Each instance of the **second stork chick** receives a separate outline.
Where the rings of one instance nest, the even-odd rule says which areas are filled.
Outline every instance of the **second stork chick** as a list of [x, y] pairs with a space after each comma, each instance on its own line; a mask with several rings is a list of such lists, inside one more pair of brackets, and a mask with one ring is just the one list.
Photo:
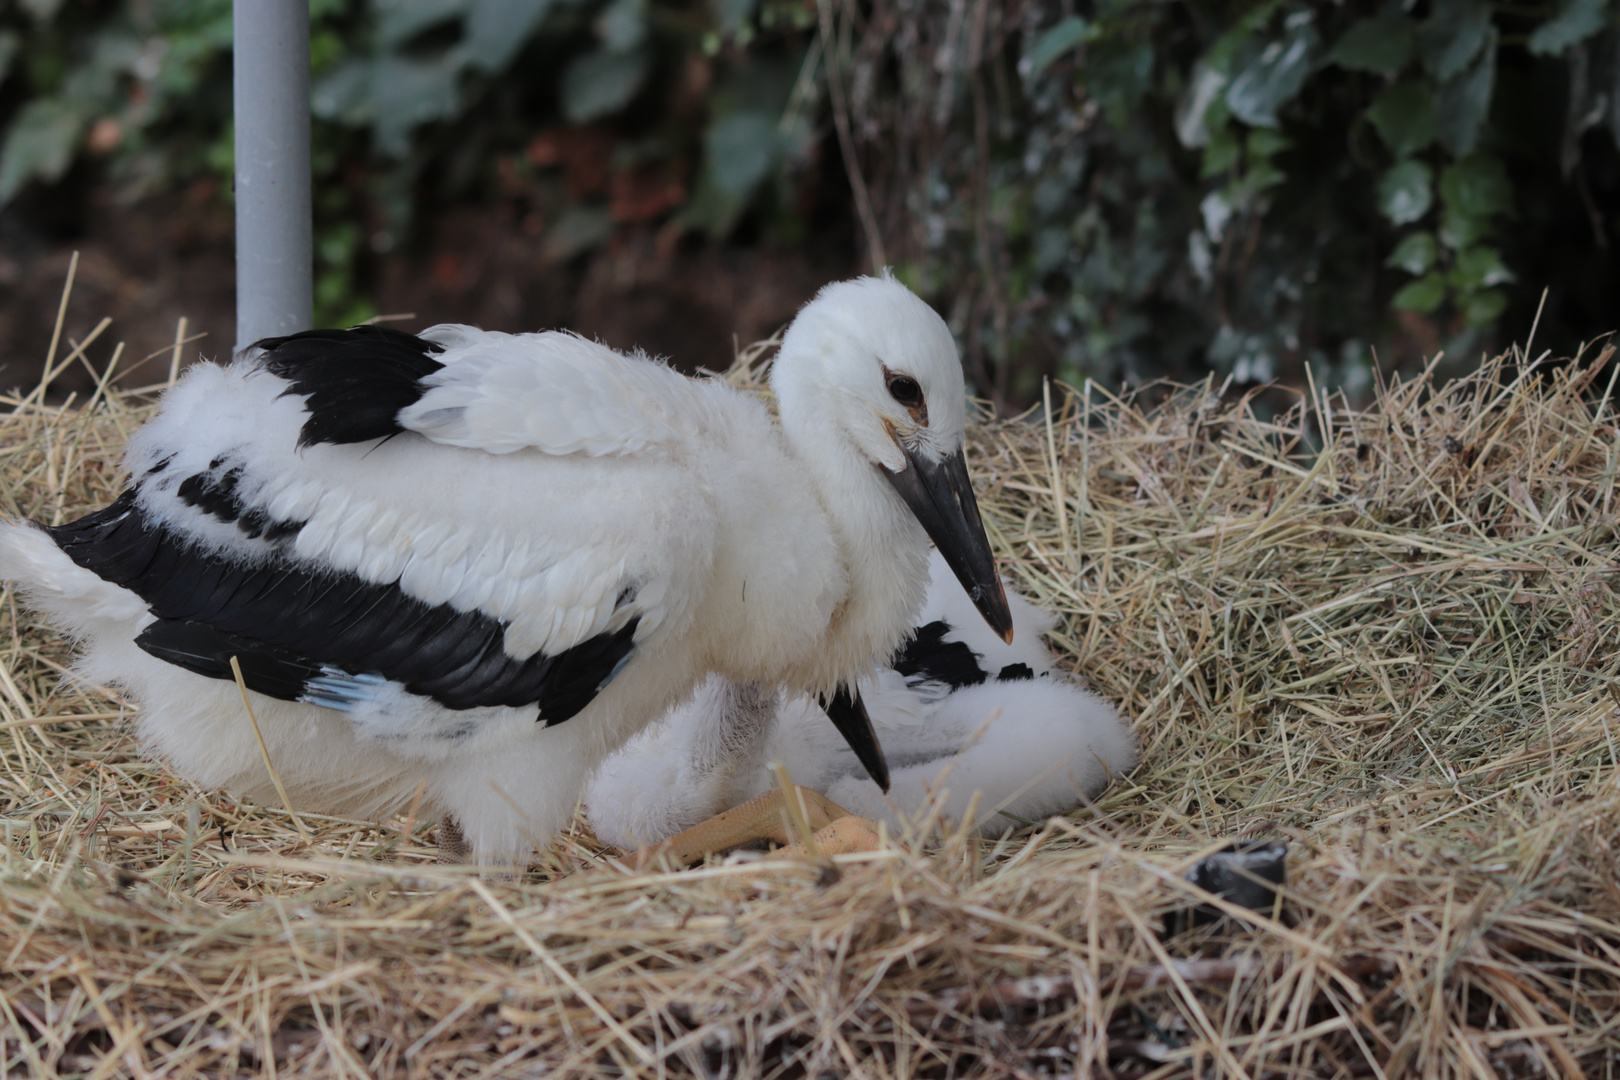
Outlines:
[[988, 630], [938, 552], [931, 556], [928, 595], [913, 633], [891, 664], [875, 668], [860, 680], [860, 691], [889, 764], [892, 785], [887, 794], [865, 774], [855, 756], [826, 725], [809, 722], [818, 710], [814, 701], [713, 678], [605, 762], [585, 792], [586, 813], [598, 838], [616, 847], [685, 863], [740, 840], [765, 839], [734, 832], [719, 837], [699, 824], [763, 797], [758, 812], [737, 812], [739, 830], [765, 824], [770, 838], [779, 840], [780, 808], [769, 802], [778, 785], [770, 763], [784, 764], [792, 781], [830, 801], [829, 817], [844, 813], [887, 823], [897, 836], [902, 814], [914, 821], [931, 813], [990, 837], [1074, 808], [1135, 766], [1137, 751], [1130, 727], [1109, 704], [1061, 673], [1043, 639], [1055, 620], [1010, 589], [1006, 592], [1015, 631], [1010, 645]]

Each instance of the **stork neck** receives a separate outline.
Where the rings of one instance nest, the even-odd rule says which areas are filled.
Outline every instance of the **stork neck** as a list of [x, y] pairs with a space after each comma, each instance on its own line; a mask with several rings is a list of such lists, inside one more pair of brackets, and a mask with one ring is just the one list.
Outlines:
[[829, 424], [812, 433], [784, 425], [789, 444], [829, 522], [848, 578], [847, 591], [833, 618], [814, 682], [825, 689], [863, 674], [875, 662], [887, 662], [901, 642], [920, 607], [927, 583], [927, 538], [920, 525], [876, 465], [853, 451]]

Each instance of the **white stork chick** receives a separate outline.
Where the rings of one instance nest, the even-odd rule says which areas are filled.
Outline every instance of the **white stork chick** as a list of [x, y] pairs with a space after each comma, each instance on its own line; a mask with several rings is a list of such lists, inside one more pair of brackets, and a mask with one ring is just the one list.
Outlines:
[[381, 327], [311, 332], [259, 343], [227, 366], [195, 365], [126, 448], [130, 487], [110, 506], [63, 526], [0, 522], [0, 573], [83, 644], [78, 674], [134, 692], [140, 743], [187, 779], [273, 803], [276, 796], [229, 665], [238, 659], [271, 763], [297, 809], [377, 817], [402, 810], [421, 792], [424, 810], [451, 816], [480, 862], [512, 864], [566, 825], [586, 779], [603, 758], [713, 671], [728, 679], [829, 697], [829, 712], [869, 771], [886, 781], [881, 753], [852, 689], [855, 679], [900, 645], [926, 588], [926, 531], [945, 551], [999, 634], [1011, 625], [962, 458], [965, 400], [959, 357], [943, 320], [889, 276], [830, 285], [802, 310], [786, 335], [772, 373], [781, 424], [752, 395], [560, 332], [512, 335], [439, 325], [417, 337]]
[[871, 820], [886, 820], [898, 836], [902, 813], [913, 822], [931, 813], [990, 837], [1074, 808], [1136, 765], [1136, 744], [1129, 727], [1109, 704], [1063, 676], [1042, 639], [1054, 619], [1009, 589], [1014, 636], [1010, 646], [987, 629], [937, 552], [931, 558], [928, 594], [915, 631], [890, 665], [875, 669], [860, 680], [860, 691], [890, 767], [892, 786], [886, 796], [826, 725], [813, 723], [819, 708], [806, 696], [767, 701], [761, 709], [753, 691], [711, 676], [694, 694], [607, 759], [585, 792], [587, 815], [598, 838], [625, 851], [653, 845], [778, 787], [770, 763], [781, 762], [794, 782], [826, 796], [838, 808]]

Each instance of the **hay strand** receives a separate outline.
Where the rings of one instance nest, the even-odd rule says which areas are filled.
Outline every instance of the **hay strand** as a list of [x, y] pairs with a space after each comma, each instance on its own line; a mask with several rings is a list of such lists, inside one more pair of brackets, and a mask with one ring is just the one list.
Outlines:
[[[364, 822], [256, 806], [186, 784], [136, 753], [126, 718], [136, 705], [105, 689], [62, 682], [69, 647], [8, 594], [0, 598], [0, 942], [0, 1072], [39, 1075], [785, 1076], [1438, 1077], [1614, 1076], [1620, 1069], [1620, 665], [1614, 489], [1620, 464], [1612, 346], [1565, 364], [1493, 360], [1463, 380], [1389, 379], [1365, 409], [1315, 387], [1279, 414], [1212, 384], [1120, 395], [1050, 386], [1039, 419], [976, 424], [969, 449], [988, 529], [1019, 589], [1061, 616], [1054, 643], [1094, 688], [1135, 719], [1144, 763], [1085, 809], [982, 843], [933, 812], [869, 855], [832, 857], [833, 873], [792, 857], [731, 857], [688, 872], [631, 872], [606, 855], [582, 819], [518, 880], [487, 881], [435, 863], [431, 821]], [[149, 407], [110, 384], [86, 411], [15, 396], [0, 421], [0, 508], [13, 515], [61, 520], [108, 501], [119, 489], [118, 453]], [[1201, 858], [1240, 836], [1287, 839], [1290, 873], [1279, 912], [1251, 912], [1202, 895], [1183, 875]], [[1202, 902], [1227, 916], [1213, 925], [1164, 937], [1170, 915]], [[727, 376], [757, 386], [763, 348]]]

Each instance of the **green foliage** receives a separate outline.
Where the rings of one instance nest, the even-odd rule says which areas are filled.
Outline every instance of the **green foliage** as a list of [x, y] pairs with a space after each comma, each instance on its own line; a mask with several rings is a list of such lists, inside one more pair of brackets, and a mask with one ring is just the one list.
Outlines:
[[[317, 319], [337, 323], [375, 314], [363, 298], [368, 255], [411, 241], [426, 208], [449, 200], [498, 194], [522, 200], [546, 227], [538, 247], [551, 258], [568, 259], [605, 241], [620, 225], [666, 217], [685, 227], [724, 237], [752, 207], [773, 218], [793, 217], [792, 178], [810, 156], [816, 101], [814, 81], [794, 91], [812, 35], [804, 8], [784, 0], [725, 0], [712, 12], [674, 0], [311, 0], [312, 109], [314, 114]], [[0, 91], [14, 90], [12, 108], [0, 93], [0, 208], [31, 184], [56, 184], [76, 162], [94, 162], [133, 195], [212, 175], [228, 181], [231, 169], [230, 84], [231, 0], [120, 0], [66, 4], [35, 0], [18, 12], [0, 6]], [[569, 141], [570, 129], [594, 129], [601, 136]]]
[[[412, 241], [426, 208], [492, 194], [509, 202], [546, 259], [573, 259], [632, 223], [726, 238], [748, 217], [765, 237], [791, 243], [808, 234], [799, 184], [817, 160], [839, 161], [831, 104], [851, 137], [872, 249], [946, 310], [964, 342], [977, 389], [1008, 403], [1038, 398], [1040, 374], [1119, 381], [1217, 371], [1239, 384], [1302, 374], [1353, 386], [1369, 377], [1367, 343], [1399, 339], [1458, 351], [1522, 329], [1551, 276], [1587, 308], [1582, 334], [1620, 286], [1606, 247], [1620, 241], [1620, 29], [1613, 0], [1165, 0], [1047, 0], [972, 8], [884, 0], [312, 0], [318, 309], [326, 322], [369, 315], [363, 282], [371, 255]], [[132, 192], [230, 174], [230, 0], [29, 0], [0, 9], [0, 206], [87, 165]]]
[[[896, 0], [874, 0], [861, 53], [879, 58], [849, 77], [883, 87], [856, 127], [869, 133], [864, 162], [889, 200], [881, 207], [886, 250], [950, 304], [986, 393], [1028, 401], [1035, 363], [1070, 380], [1192, 376], [1209, 366], [1241, 383], [1312, 372], [1332, 383], [1366, 384], [1373, 343], [1405, 338], [1405, 357], [1439, 345], [1456, 354], [1526, 330], [1542, 285], [1562, 283], [1575, 298], [1588, 286], [1558, 264], [1574, 251], [1602, 270], [1591, 278], [1620, 287], [1603, 245], [1615, 243], [1620, 193], [1620, 29], [1614, 4], [1600, 0], [1537, 0], [1513, 5], [1474, 0], [1275, 0], [1149, 4], [1102, 0], [1031, 7], [1018, 26], [990, 22], [971, 48], [985, 59], [975, 68], [935, 22]], [[1602, 326], [1572, 320], [1583, 334], [1614, 328], [1595, 285], [1586, 295]], [[907, 55], [960, 65], [931, 79]], [[884, 158], [913, 143], [926, 149], [890, 168]], [[904, 74], [884, 83], [884, 61]]]

